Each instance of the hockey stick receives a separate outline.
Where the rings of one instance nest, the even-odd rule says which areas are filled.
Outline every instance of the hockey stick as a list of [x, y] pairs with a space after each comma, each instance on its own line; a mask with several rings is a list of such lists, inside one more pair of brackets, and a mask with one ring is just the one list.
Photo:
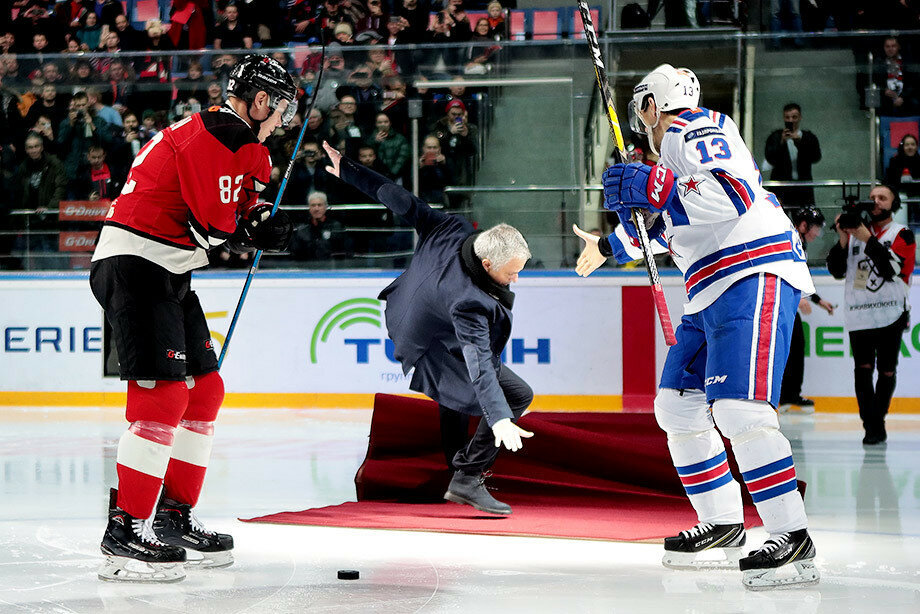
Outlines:
[[[602, 53], [588, 6], [587, 0], [578, 0], [578, 6], [582, 17], [585, 36], [590, 48], [594, 65], [597, 84], [602, 99], [610, 129], [616, 144], [614, 156], [618, 163], [627, 163], [624, 141], [613, 99], [611, 95]], [[632, 220], [637, 229], [639, 243], [643, 253], [655, 304], [662, 331], [666, 344], [670, 346], [676, 344], [676, 340], [655, 260], [648, 237], [644, 214], [638, 209], [632, 209]]]
[[[298, 152], [308, 124], [310, 114], [314, 108], [319, 88], [323, 74], [326, 48], [323, 40], [320, 67], [310, 104], [302, 119], [302, 127], [272, 208], [270, 217], [273, 217], [278, 209]], [[228, 351], [229, 344], [239, 318], [244, 301], [247, 295], [255, 273], [258, 268], [263, 251], [260, 249], [256, 251], [226, 336], [222, 345], [217, 367], [220, 369]], [[296, 99], [291, 104], [296, 104]]]

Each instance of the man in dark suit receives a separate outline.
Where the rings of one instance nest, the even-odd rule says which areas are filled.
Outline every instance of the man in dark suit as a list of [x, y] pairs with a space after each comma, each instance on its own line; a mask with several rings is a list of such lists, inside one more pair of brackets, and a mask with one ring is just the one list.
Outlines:
[[455, 471], [444, 498], [490, 513], [508, 515], [512, 507], [493, 498], [484, 485], [484, 472], [494, 463], [501, 445], [514, 452], [522, 447], [521, 438], [533, 435], [513, 424], [533, 401], [532, 389], [500, 361], [500, 356], [510, 336], [513, 295], [509, 287], [531, 255], [524, 238], [517, 230], [503, 223], [479, 234], [466, 219], [430, 208], [428, 204], [380, 174], [345, 157], [327, 143], [323, 144], [332, 165], [326, 170], [380, 202], [415, 227], [419, 238], [413, 259], [408, 269], [380, 293], [379, 298], [387, 301], [385, 313], [388, 332], [395, 345], [395, 357], [402, 362], [404, 373], [415, 367], [410, 388], [427, 395], [440, 404], [442, 416], [479, 415], [483, 417], [473, 437], [447, 459]]
[[[821, 151], [819, 141], [816, 135], [809, 131], [800, 129], [802, 114], [801, 107], [795, 102], [785, 105], [783, 110], [784, 128], [773, 132], [768, 136], [765, 149], [765, 159], [772, 166], [771, 181], [812, 181], [812, 165], [821, 160]], [[811, 206], [815, 204], [814, 191], [812, 187], [776, 187], [771, 190], [785, 206]]]

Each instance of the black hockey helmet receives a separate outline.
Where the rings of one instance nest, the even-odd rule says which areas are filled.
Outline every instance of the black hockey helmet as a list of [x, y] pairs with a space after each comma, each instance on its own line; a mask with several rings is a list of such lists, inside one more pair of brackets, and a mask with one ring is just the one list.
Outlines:
[[227, 93], [245, 101], [249, 106], [254, 101], [256, 94], [260, 91], [264, 91], [270, 96], [269, 105], [273, 111], [282, 99], [287, 100], [289, 104], [282, 117], [283, 126], [287, 126], [296, 114], [297, 106], [295, 102], [297, 94], [297, 89], [291, 76], [277, 61], [267, 56], [258, 54], [253, 54], [245, 57], [232, 69], [228, 82]]
[[825, 223], [825, 217], [821, 210], [814, 206], [804, 206], [793, 212], [792, 219], [795, 226], [798, 226], [802, 221], [807, 222], [808, 227], [817, 226], [823, 227]]

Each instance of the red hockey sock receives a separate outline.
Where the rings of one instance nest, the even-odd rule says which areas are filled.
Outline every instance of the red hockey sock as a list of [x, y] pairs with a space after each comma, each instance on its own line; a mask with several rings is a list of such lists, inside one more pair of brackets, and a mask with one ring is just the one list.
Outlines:
[[213, 438], [214, 424], [224, 396], [224, 388], [222, 379], [216, 371], [200, 376], [195, 376], [189, 384], [189, 400], [188, 407], [179, 424], [164, 481], [167, 497], [176, 501], [194, 506], [199, 498], [209, 460]]
[[185, 382], [159, 381], [150, 386], [129, 380], [128, 389], [126, 417], [132, 424], [120, 439], [117, 454], [118, 494], [117, 506], [134, 517], [147, 518], [152, 514], [166, 472], [176, 426], [188, 403], [188, 391]]

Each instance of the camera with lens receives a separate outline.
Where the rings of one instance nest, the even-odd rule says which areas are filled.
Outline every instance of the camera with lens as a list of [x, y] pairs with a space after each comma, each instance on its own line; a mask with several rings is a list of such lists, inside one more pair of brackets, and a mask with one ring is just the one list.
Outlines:
[[873, 201], [860, 201], [857, 196], [848, 195], [844, 199], [844, 203], [842, 207], [843, 212], [839, 217], [834, 228], [847, 229], [855, 229], [862, 225], [870, 226], [872, 222], [871, 213], [875, 205]]

